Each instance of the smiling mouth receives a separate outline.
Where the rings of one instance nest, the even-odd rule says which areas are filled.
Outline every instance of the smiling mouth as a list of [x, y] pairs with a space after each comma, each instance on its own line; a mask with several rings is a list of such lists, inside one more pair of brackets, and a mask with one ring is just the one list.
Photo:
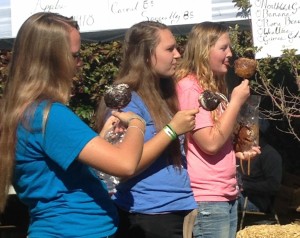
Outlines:
[[228, 67], [231, 67], [230, 62], [224, 62], [224, 65]]

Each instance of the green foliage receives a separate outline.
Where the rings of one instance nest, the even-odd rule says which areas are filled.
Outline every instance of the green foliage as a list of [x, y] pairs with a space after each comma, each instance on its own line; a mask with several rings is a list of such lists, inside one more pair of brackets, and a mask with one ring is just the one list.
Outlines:
[[82, 44], [81, 51], [80, 50], [83, 64], [80, 70], [74, 79], [73, 96], [70, 101], [70, 107], [84, 120], [93, 127], [94, 123], [93, 118], [94, 112], [106, 86], [112, 83], [120, 65], [121, 55], [121, 43], [118, 41], [114, 41], [109, 43], [100, 43]]
[[299, 95], [298, 89], [295, 83], [298, 76], [298, 73], [300, 69], [300, 56], [296, 54], [296, 49], [285, 49], [282, 53], [281, 57], [277, 57], [273, 58], [272, 57], [268, 57], [258, 60], [259, 65], [258, 63], [259, 80], [263, 80], [265, 84], [274, 87], [281, 88], [285, 89], [294, 95], [287, 95], [290, 97]]
[[248, 18], [250, 14], [250, 9], [251, 5], [249, 0], [232, 0], [232, 3], [233, 1], [235, 7], [237, 7], [240, 12], [239, 11], [238, 16], [246, 18]]
[[178, 36], [174, 37], [176, 38], [177, 45], [177, 49], [180, 54], [182, 54], [184, 52], [184, 48], [187, 40], [187, 36]]
[[256, 52], [258, 52], [258, 48], [253, 46], [253, 43], [252, 32], [248, 30], [240, 30], [239, 24], [238, 26], [237, 23], [234, 27], [230, 27], [229, 30], [230, 38], [231, 42], [232, 50], [236, 58], [237, 57], [246, 57], [253, 58]]
[[4, 85], [7, 79], [7, 66], [9, 61], [11, 57], [11, 52], [9, 51], [1, 51], [0, 49], [0, 98], [3, 93]]

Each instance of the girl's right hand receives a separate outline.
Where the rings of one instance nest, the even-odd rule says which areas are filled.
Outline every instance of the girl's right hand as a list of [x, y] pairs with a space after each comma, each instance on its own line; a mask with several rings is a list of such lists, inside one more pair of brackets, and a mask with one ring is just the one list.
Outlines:
[[134, 121], [138, 121], [139, 122], [134, 122], [139, 124], [139, 128], [143, 131], [145, 130], [145, 121], [141, 117], [136, 114], [132, 112], [124, 112], [112, 111], [110, 116], [106, 121], [99, 134], [101, 136], [100, 137], [104, 138], [108, 131], [112, 131], [115, 133], [120, 132], [124, 132], [128, 126], [130, 122], [134, 119], [137, 119]]
[[176, 133], [178, 135], [180, 135], [190, 131], [195, 127], [195, 115], [199, 112], [199, 108], [195, 108], [197, 109], [184, 110], [177, 112], [169, 123], [170, 125]]
[[143, 122], [143, 123], [145, 127], [145, 122], [143, 118], [142, 118], [136, 114], [132, 112], [128, 111], [129, 112], [124, 112], [112, 111], [112, 115], [119, 119], [120, 121], [124, 127], [127, 127], [129, 123], [132, 120], [130, 119], [136, 118], [134, 119], [139, 119], [139, 121]]
[[239, 84], [241, 85], [236, 86], [233, 90], [231, 96], [230, 102], [234, 102], [242, 106], [247, 99], [250, 95], [250, 91], [249, 80], [245, 79]]

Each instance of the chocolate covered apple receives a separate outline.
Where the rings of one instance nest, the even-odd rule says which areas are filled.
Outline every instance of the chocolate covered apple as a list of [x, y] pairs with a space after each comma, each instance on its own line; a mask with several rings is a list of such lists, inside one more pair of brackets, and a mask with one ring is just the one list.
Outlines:
[[127, 106], [131, 100], [131, 91], [128, 85], [126, 84], [115, 84], [107, 87], [107, 89], [104, 94], [104, 99], [106, 106], [112, 109], [119, 109], [123, 108]]
[[[104, 93], [104, 101], [107, 107], [111, 109], [116, 109], [120, 111], [120, 110], [128, 105], [131, 100], [131, 91], [128, 84], [113, 84], [113, 85], [107, 86], [107, 88], [105, 92]], [[118, 123], [117, 123], [113, 125], [111, 129], [106, 132], [104, 139], [110, 143], [113, 144], [117, 144], [122, 142], [124, 138], [125, 134], [125, 127], [123, 131], [115, 131], [115, 126], [116, 128]], [[108, 190], [110, 194], [112, 194], [116, 192], [116, 186], [119, 182], [119, 178], [118, 177], [107, 174], [101, 171], [95, 170], [97, 174], [107, 185]]]
[[[111, 109], [116, 109], [120, 111], [120, 110], [128, 105], [131, 100], [131, 91], [128, 84], [112, 84], [114, 85], [107, 86], [107, 89], [104, 94], [104, 101], [107, 107]], [[125, 135], [124, 131], [115, 131], [115, 128], [117, 128], [117, 124], [115, 124], [106, 134], [104, 139], [112, 144], [116, 144], [122, 142], [123, 139]]]
[[216, 109], [222, 101], [226, 102], [227, 103], [228, 101], [225, 95], [215, 92], [217, 93], [212, 92], [208, 90], [204, 90], [199, 96], [198, 101], [201, 107], [208, 111], [212, 111]]

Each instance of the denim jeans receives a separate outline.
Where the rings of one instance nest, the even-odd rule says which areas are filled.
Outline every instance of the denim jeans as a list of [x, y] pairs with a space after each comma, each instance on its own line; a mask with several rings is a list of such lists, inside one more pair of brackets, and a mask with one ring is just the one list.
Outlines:
[[[246, 210], [246, 211], [259, 212], [260, 210], [259, 208], [248, 199]], [[242, 211], [243, 209], [243, 208], [245, 201], [245, 197], [241, 194], [240, 193], [238, 200], [238, 210]]]
[[238, 216], [237, 215], [237, 209], [238, 203], [235, 199], [234, 201], [224, 202], [198, 202], [198, 214], [194, 226], [193, 233], [193, 237], [198, 238], [232, 238], [236, 237], [237, 225]]

